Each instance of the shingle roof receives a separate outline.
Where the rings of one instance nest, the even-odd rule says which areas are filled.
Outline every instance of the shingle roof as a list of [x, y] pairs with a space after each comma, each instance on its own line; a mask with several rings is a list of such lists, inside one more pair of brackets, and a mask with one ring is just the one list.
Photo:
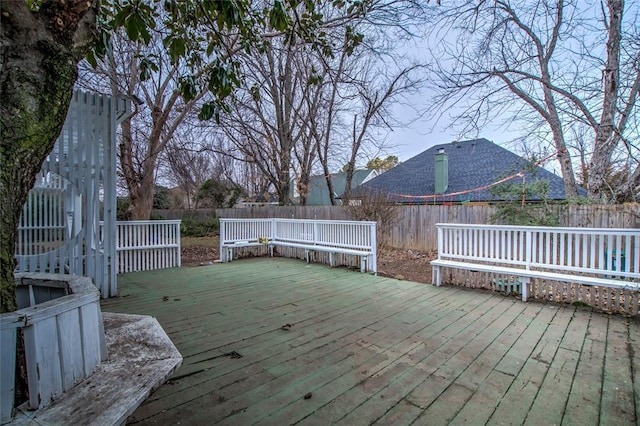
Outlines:
[[[410, 197], [434, 194], [435, 178], [435, 154], [442, 148], [448, 157], [448, 183], [447, 194], [478, 188], [492, 183], [500, 179], [521, 171], [531, 163], [506, 149], [501, 147], [486, 139], [482, 138], [473, 140], [459, 141], [435, 146], [417, 155], [358, 187], [355, 192], [375, 190], [387, 193], [391, 197], [390, 201], [407, 203], [416, 202], [425, 203], [425, 199]], [[566, 198], [562, 178], [543, 168], [538, 166], [533, 174], [527, 172], [525, 181], [546, 180], [549, 184], [548, 198], [557, 200]], [[444, 197], [439, 200], [450, 201], [499, 201], [498, 197], [491, 195], [486, 189], [454, 197]], [[578, 188], [580, 195], [587, 195], [583, 188]]]
[[[309, 184], [309, 192], [307, 198], [306, 205], [310, 206], [331, 205], [327, 184], [324, 175], [315, 175], [310, 177]], [[343, 194], [346, 188], [346, 173], [342, 172], [330, 174], [334, 191], [334, 196], [338, 197]], [[359, 185], [372, 173], [372, 169], [362, 169], [360, 170], [355, 170], [354, 173], [351, 184], [351, 189], [355, 188]]]

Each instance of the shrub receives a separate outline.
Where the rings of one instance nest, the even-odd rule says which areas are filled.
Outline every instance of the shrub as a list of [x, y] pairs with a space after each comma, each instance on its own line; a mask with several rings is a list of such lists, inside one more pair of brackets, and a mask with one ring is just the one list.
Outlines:
[[[550, 207], [548, 198], [549, 186], [548, 182], [544, 180], [536, 180], [524, 184], [513, 182], [506, 182], [493, 187], [488, 191], [492, 194], [504, 200], [496, 205], [496, 211], [490, 217], [491, 222], [495, 224], [535, 226], [559, 226], [559, 219], [555, 213]], [[529, 171], [535, 180], [535, 169], [532, 165], [524, 171]], [[537, 200], [532, 204], [530, 200]], [[523, 202], [523, 198], [528, 201]]]
[[349, 200], [349, 204], [345, 206], [347, 214], [352, 220], [363, 221], [373, 221], [377, 222], [377, 246], [382, 249], [382, 236], [390, 233], [391, 229], [396, 223], [398, 219], [399, 209], [391, 200], [390, 196], [384, 192], [376, 191], [360, 191], [355, 197]]
[[129, 220], [128, 209], [130, 205], [130, 202], [128, 198], [118, 197], [116, 203], [116, 219], [119, 221], [124, 221]]
[[219, 232], [219, 219], [216, 217], [210, 217], [200, 218], [190, 215], [182, 217], [181, 228], [181, 235], [184, 236], [199, 237], [212, 236]]

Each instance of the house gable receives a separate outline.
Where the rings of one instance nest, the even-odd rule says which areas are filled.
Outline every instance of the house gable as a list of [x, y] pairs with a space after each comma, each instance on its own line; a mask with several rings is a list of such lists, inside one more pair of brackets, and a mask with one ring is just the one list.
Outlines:
[[[423, 203], [431, 201], [466, 202], [500, 201], [499, 198], [489, 193], [486, 188], [460, 195], [447, 197], [448, 194], [466, 191], [487, 186], [502, 178], [520, 172], [530, 164], [527, 160], [506, 149], [501, 147], [486, 139], [482, 138], [437, 145], [419, 154], [360, 186], [356, 191], [378, 191], [388, 193], [392, 201], [403, 203]], [[525, 176], [527, 183], [543, 179], [549, 183], [548, 199], [560, 200], [565, 198], [564, 184], [562, 178], [538, 166], [533, 174], [528, 172]], [[448, 186], [444, 196], [437, 198], [418, 198], [435, 194], [435, 155], [441, 149], [448, 155]], [[580, 187], [580, 194], [587, 194]]]

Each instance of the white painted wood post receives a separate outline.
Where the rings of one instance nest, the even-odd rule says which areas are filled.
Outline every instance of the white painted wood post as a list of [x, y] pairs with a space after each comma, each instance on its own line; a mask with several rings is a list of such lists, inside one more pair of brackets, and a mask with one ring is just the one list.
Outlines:
[[[444, 249], [444, 228], [439, 224], [435, 226], [437, 226], [437, 236], [438, 256], [438, 260], [440, 260]], [[441, 272], [439, 266], [432, 266], [432, 279], [433, 283], [437, 286], [441, 286]]]
[[181, 221], [176, 228], [175, 226], [175, 237], [177, 244], [177, 266], [181, 268]]
[[219, 253], [221, 262], [228, 262], [227, 258], [226, 251], [223, 244], [226, 239], [226, 229], [227, 221], [224, 219], [220, 218], [219, 221], [220, 228], [219, 245]]
[[5, 313], [0, 318], [0, 345], [3, 355], [0, 359], [0, 423], [3, 424], [10, 421], [14, 403], [15, 385], [15, 377], [17, 329], [21, 324], [19, 315], [14, 313]]
[[[318, 229], [319, 223], [315, 221], [313, 223], [313, 243], [316, 244], [318, 243], [319, 237], [319, 233]], [[330, 262], [332, 262], [331, 259]], [[334, 264], [330, 265], [333, 266], [333, 265]]]
[[370, 242], [373, 252], [370, 257], [369, 267], [371, 271], [373, 271], [376, 276], [377, 274], [377, 224], [375, 221], [371, 226], [371, 233]]

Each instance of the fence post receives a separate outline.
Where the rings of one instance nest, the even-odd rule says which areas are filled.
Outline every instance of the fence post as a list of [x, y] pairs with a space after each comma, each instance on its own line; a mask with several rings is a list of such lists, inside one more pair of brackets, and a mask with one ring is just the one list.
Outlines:
[[272, 218], [271, 221], [271, 239], [273, 240], [277, 239], [277, 225], [276, 218]]
[[313, 240], [314, 244], [317, 244], [318, 242], [318, 223], [314, 218], [313, 225]]

